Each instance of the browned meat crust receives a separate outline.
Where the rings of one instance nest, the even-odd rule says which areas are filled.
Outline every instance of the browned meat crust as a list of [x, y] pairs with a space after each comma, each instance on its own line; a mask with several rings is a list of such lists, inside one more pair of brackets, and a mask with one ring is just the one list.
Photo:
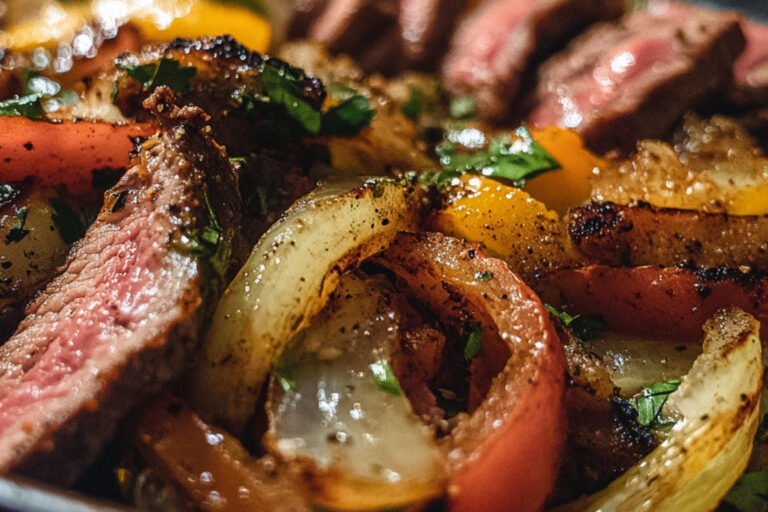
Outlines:
[[[160, 133], [143, 144], [132, 167], [108, 194], [106, 204], [83, 240], [75, 244], [64, 270], [32, 304], [14, 336], [0, 348], [0, 470], [28, 474], [51, 482], [71, 484], [113, 434], [117, 420], [142, 398], [178, 374], [199, 333], [199, 328], [213, 297], [218, 294], [220, 280], [227, 263], [227, 250], [239, 220], [240, 205], [234, 176], [222, 149], [211, 141], [206, 115], [196, 107], [175, 108], [170, 90], [161, 87], [146, 103], [164, 127]], [[218, 233], [215, 248], [203, 246], [203, 231], [209, 241], [213, 232]]]

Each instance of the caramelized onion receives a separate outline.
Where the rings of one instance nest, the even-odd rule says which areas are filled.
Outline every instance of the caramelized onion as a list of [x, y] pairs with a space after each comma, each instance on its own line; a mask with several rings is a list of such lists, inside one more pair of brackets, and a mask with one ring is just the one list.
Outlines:
[[758, 332], [759, 324], [754, 318], [738, 309], [719, 310], [704, 326], [705, 334], [702, 354], [696, 360], [677, 391], [671, 394], [662, 412], [665, 417], [678, 418], [665, 440], [649, 455], [602, 491], [558, 508], [556, 512], [585, 511], [646, 511], [713, 510], [747, 466], [758, 421], [758, 406], [762, 385], [761, 345]]
[[239, 433], [253, 412], [262, 383], [288, 341], [309, 323], [313, 316], [323, 308], [330, 293], [335, 289], [340, 275], [367, 257], [387, 247], [398, 231], [415, 229], [418, 223], [418, 199], [411, 188], [385, 180], [364, 185], [345, 183], [322, 187], [299, 200], [262, 238], [254, 248], [249, 259], [229, 286], [219, 304], [204, 341], [200, 355], [189, 379], [191, 400], [203, 417], [223, 424]]

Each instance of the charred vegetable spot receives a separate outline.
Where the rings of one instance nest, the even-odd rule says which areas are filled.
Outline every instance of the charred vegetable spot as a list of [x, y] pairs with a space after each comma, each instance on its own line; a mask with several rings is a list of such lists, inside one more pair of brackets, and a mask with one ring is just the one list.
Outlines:
[[0, 263], [0, 267], [7, 270], [8, 269], [12, 267], [12, 262], [8, 261], [2, 261], [4, 262]]
[[612, 405], [615, 416], [615, 421], [616, 427], [620, 429], [621, 437], [629, 446], [642, 448], [642, 452], [646, 454], [650, 452], [656, 444], [656, 440], [653, 434], [649, 428], [639, 423], [637, 410], [633, 406], [630, 400], [624, 400], [615, 396], [612, 400]]
[[16, 221], [16, 225], [12, 227], [6, 235], [5, 240], [6, 245], [19, 242], [27, 236], [31, 232], [24, 228], [28, 214], [28, 208], [26, 207], [16, 208], [14, 214]]
[[196, 40], [177, 38], [172, 41], [168, 47], [172, 50], [180, 50], [187, 54], [193, 51], [204, 51], [213, 57], [218, 58], [241, 61], [244, 65], [254, 68], [259, 68], [263, 63], [263, 58], [260, 54], [251, 51], [235, 40], [232, 36], [227, 35], [223, 35], [206, 40], [194, 39]]
[[706, 299], [711, 293], [712, 291], [710, 287], [705, 285], [701, 283], [694, 283], [694, 287], [699, 295], [702, 299]]
[[689, 265], [681, 265], [680, 268], [684, 268], [693, 271], [697, 279], [702, 283], [714, 283], [731, 279], [742, 285], [756, 285], [762, 282], [768, 275], [768, 271], [748, 267], [742, 268], [732, 268], [723, 266], [719, 267], [693, 267]]
[[30, 151], [34, 149], [34, 146], [32, 142], [30, 141], [27, 142], [23, 144], [23, 146], [27, 151]]
[[627, 224], [624, 219], [620, 208], [616, 206], [613, 202], [606, 202], [602, 203], [592, 202], [593, 203], [577, 209], [571, 216], [569, 224], [569, 231], [576, 244], [579, 244], [583, 238], [594, 236], [604, 236], [609, 230], [618, 229], [625, 231], [630, 231], [633, 227], [631, 223]]

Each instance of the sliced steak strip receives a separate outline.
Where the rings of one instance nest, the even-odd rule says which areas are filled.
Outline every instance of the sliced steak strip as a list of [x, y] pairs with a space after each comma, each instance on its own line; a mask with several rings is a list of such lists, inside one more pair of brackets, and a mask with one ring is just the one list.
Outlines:
[[746, 21], [741, 24], [746, 40], [746, 49], [736, 62], [734, 66], [734, 76], [736, 83], [736, 89], [733, 96], [739, 104], [751, 104], [768, 105], [768, 25], [750, 21]]
[[618, 23], [604, 24], [593, 28], [573, 42], [567, 50], [547, 61], [540, 70], [534, 108], [527, 119], [534, 126], [556, 125], [576, 129], [591, 149], [602, 152], [617, 148], [630, 149], [636, 140], [665, 136], [685, 110], [702, 102], [730, 83], [733, 63], [744, 47], [744, 38], [739, 26], [741, 17], [738, 13], [717, 12], [676, 3], [653, 4], [650, 10], [631, 14]]
[[472, 17], [462, 24], [455, 34], [443, 68], [443, 76], [447, 89], [456, 96], [474, 94], [479, 115], [484, 118], [499, 121], [504, 119], [514, 107], [514, 101], [519, 97], [524, 79], [538, 61], [546, 57], [587, 26], [599, 20], [617, 18], [622, 11], [622, 2], [611, 0], [495, 0], [480, 8]]
[[62, 274], [52, 281], [33, 304], [13, 337], [0, 348], [0, 472], [15, 471], [56, 483], [71, 484], [113, 433], [118, 419], [147, 394], [177, 375], [197, 336], [207, 307], [217, 293], [240, 209], [235, 179], [223, 150], [210, 139], [206, 115], [196, 107], [174, 108], [172, 92], [163, 86], [145, 103], [158, 114], [166, 128], [143, 144], [133, 166], [107, 195], [107, 201], [95, 223], [73, 248]]

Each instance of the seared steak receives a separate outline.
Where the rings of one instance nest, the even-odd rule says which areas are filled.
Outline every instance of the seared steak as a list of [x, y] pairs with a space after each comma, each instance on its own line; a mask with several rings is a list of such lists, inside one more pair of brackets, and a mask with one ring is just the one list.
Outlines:
[[750, 21], [746, 21], [741, 24], [746, 40], [746, 49], [736, 62], [734, 66], [734, 76], [736, 83], [735, 97], [738, 102], [744, 104], [753, 104], [768, 105], [768, 25]]
[[447, 89], [456, 96], [471, 94], [475, 96], [478, 113], [483, 118], [499, 121], [503, 120], [515, 106], [514, 102], [520, 94], [524, 80], [538, 62], [559, 48], [580, 31], [595, 21], [614, 18], [621, 14], [623, 2], [613, 0], [495, 0], [480, 8], [470, 19], [463, 23], [453, 37], [452, 45], [443, 69], [443, 76]]
[[353, 56], [366, 71], [390, 74], [409, 69], [433, 70], [444, 53], [451, 33], [461, 12], [467, 5], [467, 0], [400, 0], [389, 2], [373, 0], [309, 0], [296, 3], [288, 28], [288, 37], [292, 39], [307, 38], [324, 44], [334, 53], [343, 53]]
[[581, 134], [590, 148], [602, 152], [617, 148], [630, 149], [636, 140], [665, 136], [685, 110], [706, 100], [730, 83], [733, 63], [744, 47], [744, 38], [739, 26], [741, 17], [738, 13], [717, 12], [676, 3], [653, 4], [650, 10], [631, 14], [618, 23], [604, 24], [593, 28], [573, 42], [567, 50], [553, 57], [542, 66], [534, 101], [535, 105], [527, 120], [535, 126], [557, 125], [575, 129]]
[[[311, 108], [320, 109], [326, 94], [322, 84], [317, 78], [307, 76], [278, 59], [271, 59], [249, 50], [228, 35], [195, 40], [177, 39], [168, 44], [149, 46], [138, 52], [122, 54], [117, 63], [118, 68], [159, 62], [161, 58], [178, 60], [180, 66], [192, 66], [197, 70], [190, 82], [189, 91], [176, 94], [178, 105], [196, 105], [211, 115], [210, 123], [218, 143], [225, 145], [228, 155], [244, 159], [239, 171], [242, 196], [246, 203], [246, 235], [251, 243], [255, 243], [260, 235], [293, 201], [315, 187], [315, 182], [306, 177], [305, 168], [309, 166], [309, 151], [301, 142], [302, 131], [289, 116], [268, 103], [255, 99], [263, 96], [262, 73], [266, 65], [281, 72], [301, 74], [303, 99]], [[117, 73], [119, 89], [115, 102], [126, 116], [145, 121], [149, 115], [140, 105], [148, 93], [138, 81], [128, 78], [124, 70]], [[104, 77], [112, 84], [115, 79], [114, 74]]]
[[207, 307], [218, 293], [218, 285], [228, 263], [229, 245], [238, 222], [240, 207], [234, 175], [223, 151], [210, 139], [206, 115], [195, 107], [175, 108], [171, 91], [162, 86], [145, 102], [157, 115], [162, 131], [142, 144], [132, 167], [106, 195], [106, 203], [85, 237], [74, 245], [62, 274], [53, 280], [31, 306], [13, 337], [0, 348], [0, 471], [14, 471], [70, 485], [113, 433], [118, 419], [147, 394], [176, 376], [197, 336]]

